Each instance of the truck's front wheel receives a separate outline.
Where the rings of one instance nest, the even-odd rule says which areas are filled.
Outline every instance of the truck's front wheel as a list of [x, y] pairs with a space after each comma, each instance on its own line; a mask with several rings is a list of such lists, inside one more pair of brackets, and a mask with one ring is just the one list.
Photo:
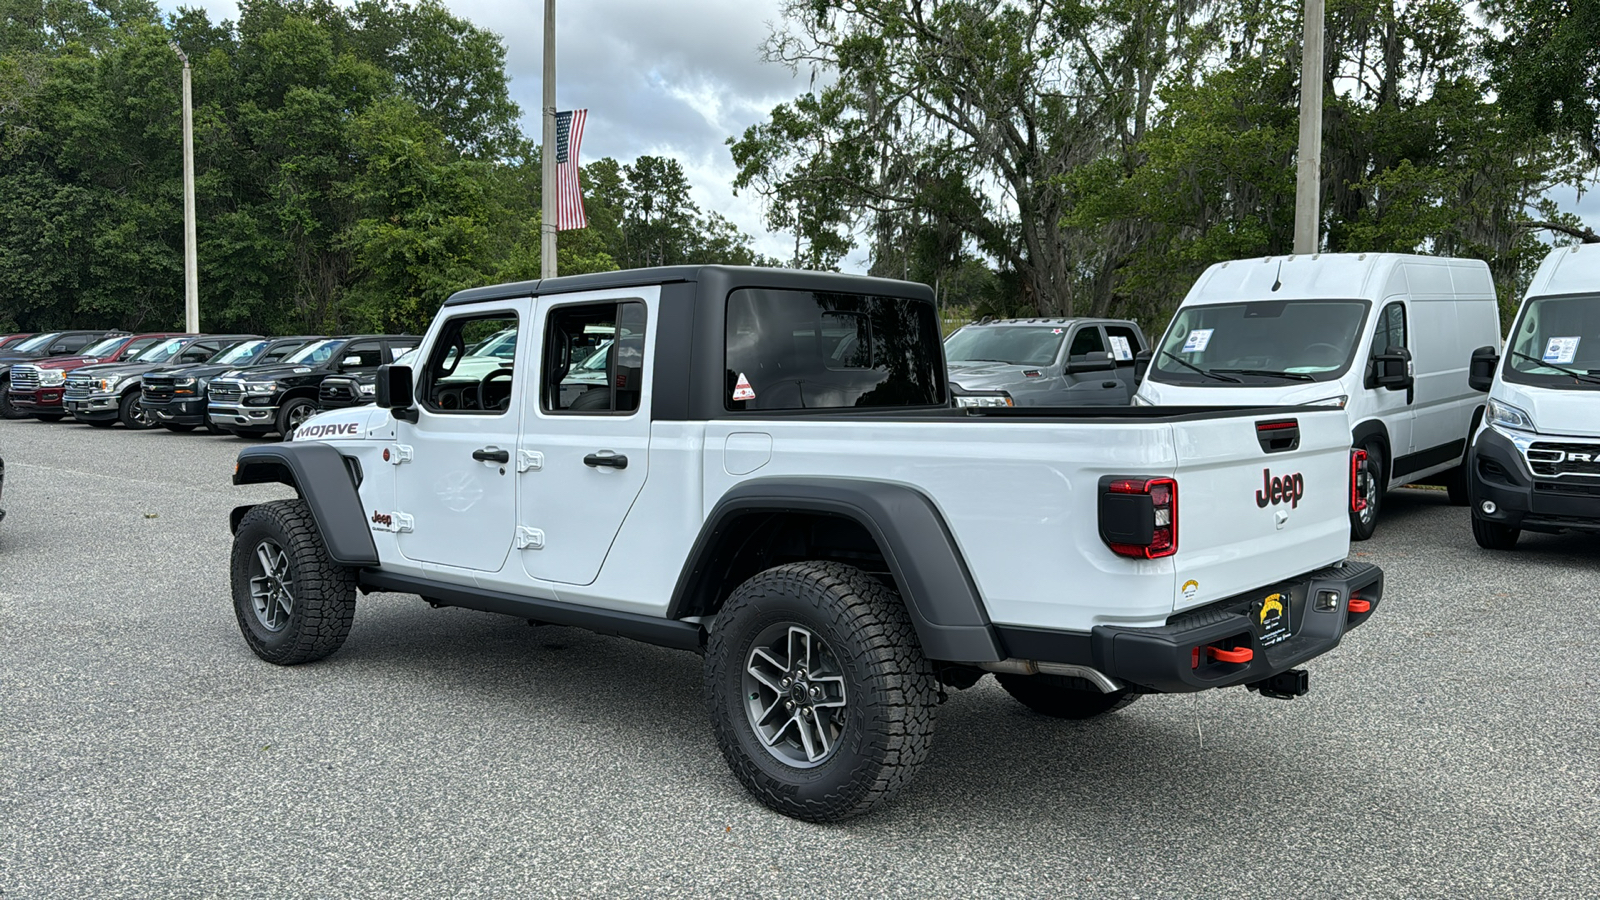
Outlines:
[[304, 500], [288, 500], [260, 504], [245, 514], [235, 535], [231, 563], [232, 592], [236, 616], [247, 643], [259, 658], [278, 665], [292, 665], [321, 659], [337, 651], [348, 635], [354, 616], [356, 581], [352, 569], [336, 564], [328, 556], [321, 536]]
[[760, 573], [741, 585], [723, 606], [709, 638], [705, 662], [706, 697], [717, 740], [735, 776], [759, 800], [781, 813], [810, 821], [833, 822], [864, 814], [899, 791], [930, 752], [938, 687], [899, 595], [856, 568], [826, 561], [786, 564]]
[[1003, 673], [996, 675], [997, 681], [1016, 700], [1037, 713], [1056, 718], [1081, 720], [1116, 711], [1134, 702], [1140, 695], [1125, 689], [1110, 693], [1103, 693], [1092, 687], [1086, 687], [1078, 680], [1050, 674], [1026, 675]]

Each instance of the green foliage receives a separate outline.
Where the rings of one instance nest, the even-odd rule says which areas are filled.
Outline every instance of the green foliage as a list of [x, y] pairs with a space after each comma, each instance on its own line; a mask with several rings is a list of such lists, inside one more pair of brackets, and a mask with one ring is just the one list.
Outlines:
[[[964, 285], [955, 300], [978, 315], [1028, 313], [1126, 315], [1157, 331], [1202, 268], [1216, 261], [1288, 252], [1292, 249], [1302, 4], [1295, 0], [1253, 0], [1240, 4], [1198, 4], [1176, 0], [792, 0], [766, 48], [767, 59], [812, 72], [818, 87], [729, 142], [741, 189], [753, 189], [764, 200], [769, 226], [797, 233], [795, 264], [830, 268], [862, 238], [871, 250], [874, 273], [936, 282], [973, 260], [989, 266], [991, 278]], [[1328, 251], [1399, 251], [1471, 256], [1489, 261], [1503, 295], [1515, 296], [1544, 247], [1532, 217], [1569, 230], [1576, 220], [1551, 208], [1544, 194], [1553, 184], [1585, 185], [1600, 159], [1600, 0], [1493, 0], [1482, 5], [1487, 28], [1447, 0], [1329, 0], [1327, 16], [1321, 233]]]
[[[445, 296], [467, 286], [539, 275], [539, 155], [518, 129], [518, 108], [509, 100], [501, 39], [452, 14], [437, 0], [363, 0], [347, 7], [328, 0], [243, 0], [238, 23], [212, 23], [202, 10], [184, 9], [164, 20], [146, 0], [0, 0], [0, 328], [33, 330], [70, 325], [165, 329], [182, 325], [182, 177], [179, 62], [168, 41], [177, 41], [192, 63], [202, 325], [209, 330], [281, 332], [421, 331]], [[671, 201], [642, 216], [633, 212], [648, 188], [630, 182], [630, 169], [605, 159], [586, 172], [595, 227], [561, 234], [557, 263], [565, 275], [657, 259], [754, 262], [748, 239], [718, 217], [702, 217], [687, 200], [688, 186], [675, 162], [647, 158], [639, 172], [676, 172]], [[668, 212], [674, 227], [653, 233]]]

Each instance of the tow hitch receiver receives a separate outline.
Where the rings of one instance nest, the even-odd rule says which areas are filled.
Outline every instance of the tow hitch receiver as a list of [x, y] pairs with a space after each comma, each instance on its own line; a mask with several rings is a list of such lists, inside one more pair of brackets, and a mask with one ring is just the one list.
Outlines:
[[1308, 693], [1309, 689], [1307, 669], [1291, 669], [1276, 674], [1266, 679], [1246, 685], [1248, 689], [1259, 692], [1262, 696], [1277, 699], [1290, 700]]

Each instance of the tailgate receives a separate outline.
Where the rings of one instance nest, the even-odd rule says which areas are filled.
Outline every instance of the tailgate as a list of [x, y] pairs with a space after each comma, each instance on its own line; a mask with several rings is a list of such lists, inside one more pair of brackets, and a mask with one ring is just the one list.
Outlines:
[[[1291, 411], [1177, 421], [1172, 424], [1177, 458], [1179, 545], [1175, 559], [1175, 611], [1195, 607], [1296, 576], [1346, 558], [1349, 549], [1350, 433], [1345, 412], [1337, 409], [1297, 408]], [[1299, 445], [1288, 448], [1297, 429]]]

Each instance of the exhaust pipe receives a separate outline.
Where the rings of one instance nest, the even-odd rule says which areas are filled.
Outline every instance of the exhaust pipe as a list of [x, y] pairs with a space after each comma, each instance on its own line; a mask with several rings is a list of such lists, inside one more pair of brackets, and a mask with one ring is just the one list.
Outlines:
[[1012, 658], [996, 662], [988, 662], [976, 663], [977, 667], [985, 671], [996, 673], [1030, 675], [1045, 674], [1079, 678], [1089, 682], [1103, 693], [1113, 693], [1124, 689], [1124, 684], [1091, 667], [1060, 663], [1040, 662]]

